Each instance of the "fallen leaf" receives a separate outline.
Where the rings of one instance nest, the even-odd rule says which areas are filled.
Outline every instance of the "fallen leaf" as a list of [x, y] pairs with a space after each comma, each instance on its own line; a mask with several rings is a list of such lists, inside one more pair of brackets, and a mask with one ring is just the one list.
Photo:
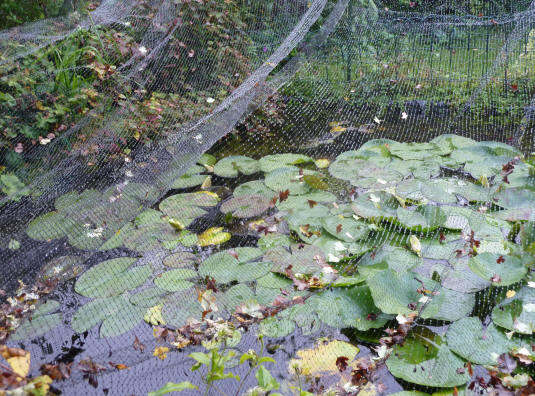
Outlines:
[[142, 352], [144, 352], [145, 346], [145, 345], [141, 343], [137, 336], [136, 335], [133, 344], [133, 346], [134, 350]]
[[345, 356], [339, 356], [336, 360], [336, 366], [337, 366], [339, 371], [341, 372], [345, 371], [348, 366], [348, 362], [349, 358]]
[[167, 352], [169, 352], [169, 348], [167, 347], [162, 346], [160, 347], [156, 347], [153, 353], [153, 355], [161, 360], [163, 360], [167, 358]]

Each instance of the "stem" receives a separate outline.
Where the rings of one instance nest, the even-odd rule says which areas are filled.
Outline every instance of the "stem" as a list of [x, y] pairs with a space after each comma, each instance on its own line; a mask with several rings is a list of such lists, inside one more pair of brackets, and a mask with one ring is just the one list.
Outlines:
[[224, 396], [228, 396], [228, 395], [214, 384], [213, 386], [218, 392]]
[[239, 393], [243, 385], [248, 377], [252, 372], [255, 367], [256, 366], [251, 366], [246, 374], [241, 381], [239, 385], [235, 394], [235, 396], [239, 396]]

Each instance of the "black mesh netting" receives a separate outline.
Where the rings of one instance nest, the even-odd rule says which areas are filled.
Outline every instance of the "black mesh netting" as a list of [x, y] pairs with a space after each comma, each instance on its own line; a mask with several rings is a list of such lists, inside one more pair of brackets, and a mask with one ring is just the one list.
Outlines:
[[454, 394], [534, 394], [532, 333], [535, 329], [535, 179], [535, 1], [281, 0], [107, 0], [78, 4], [65, 15], [19, 25], [0, 32], [0, 260], [2, 264], [1, 383], [7, 394], [149, 394], [259, 395]]

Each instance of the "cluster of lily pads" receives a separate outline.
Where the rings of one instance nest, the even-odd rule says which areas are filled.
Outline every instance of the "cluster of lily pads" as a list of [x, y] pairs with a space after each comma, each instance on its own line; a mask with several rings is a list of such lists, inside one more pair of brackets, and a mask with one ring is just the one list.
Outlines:
[[[296, 304], [261, 322], [259, 330], [269, 337], [285, 337], [298, 329], [308, 335], [323, 327], [353, 328], [361, 332], [385, 327], [390, 323], [417, 313], [423, 322], [412, 330], [403, 346], [397, 345], [386, 364], [393, 375], [412, 383], [436, 387], [463, 386], [469, 379], [464, 362], [494, 366], [500, 354], [514, 350], [532, 351], [524, 337], [535, 331], [535, 284], [531, 270], [535, 262], [535, 169], [513, 146], [495, 142], [480, 142], [454, 135], [442, 135], [427, 143], [401, 143], [386, 139], [370, 140], [357, 150], [341, 153], [333, 162], [293, 153], [269, 155], [258, 160], [243, 156], [231, 156], [218, 160], [205, 154], [195, 166], [173, 183], [173, 190], [189, 189], [163, 199], [156, 208], [145, 210], [114, 234], [102, 231], [97, 239], [88, 236], [100, 222], [100, 206], [86, 207], [99, 192], [72, 193], [57, 199], [55, 211], [36, 218], [28, 227], [28, 236], [41, 241], [67, 236], [72, 245], [81, 249], [110, 249], [122, 246], [144, 256], [109, 259], [91, 268], [75, 280], [74, 291], [91, 299], [74, 314], [71, 325], [79, 333], [100, 324], [100, 337], [120, 336], [143, 321], [178, 329], [190, 318], [200, 319], [204, 309], [197, 293], [207, 279], [214, 278], [218, 291], [214, 293], [218, 317], [238, 312], [260, 317], [261, 308], [272, 304], [279, 296], [304, 298], [304, 304]], [[57, 306], [47, 302], [34, 315], [34, 321], [23, 324], [14, 336], [25, 338], [37, 320], [47, 332], [58, 319]], [[228, 197], [218, 196], [210, 182], [232, 178], [241, 181]], [[235, 227], [252, 237], [251, 247], [226, 247]], [[190, 226], [199, 218], [219, 219], [220, 223], [196, 235]], [[480, 315], [482, 303], [488, 305], [492, 323], [482, 323]], [[99, 202], [119, 204], [111, 201], [105, 192]], [[498, 296], [496, 303], [483, 299], [486, 295]], [[423, 324], [450, 324], [446, 327], [427, 327]], [[206, 246], [219, 246], [208, 256]]]

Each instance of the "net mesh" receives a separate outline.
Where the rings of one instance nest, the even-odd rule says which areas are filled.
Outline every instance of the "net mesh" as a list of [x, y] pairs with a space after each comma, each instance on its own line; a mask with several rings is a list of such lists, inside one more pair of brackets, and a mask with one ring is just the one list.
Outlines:
[[[72, 364], [70, 375], [56, 377], [49, 391], [67, 394], [146, 394], [172, 382], [190, 381], [209, 394], [267, 394], [270, 390], [255, 365], [240, 364], [239, 356], [251, 349], [268, 353], [276, 362], [266, 363], [281, 394], [357, 394], [362, 391], [388, 394], [404, 391], [464, 393], [506, 391], [517, 374], [515, 388], [530, 387], [531, 334], [535, 326], [531, 268], [534, 263], [534, 120], [535, 1], [515, 1], [227, 0], [167, 1], [105, 0], [85, 10], [0, 31], [0, 148], [2, 157], [0, 179], [0, 258], [5, 295], [2, 340], [31, 353], [31, 376], [49, 373], [42, 365]], [[192, 372], [192, 352], [238, 353], [224, 365], [244, 381], [228, 378], [211, 385], [206, 366]], [[339, 366], [347, 356], [349, 368]]]

